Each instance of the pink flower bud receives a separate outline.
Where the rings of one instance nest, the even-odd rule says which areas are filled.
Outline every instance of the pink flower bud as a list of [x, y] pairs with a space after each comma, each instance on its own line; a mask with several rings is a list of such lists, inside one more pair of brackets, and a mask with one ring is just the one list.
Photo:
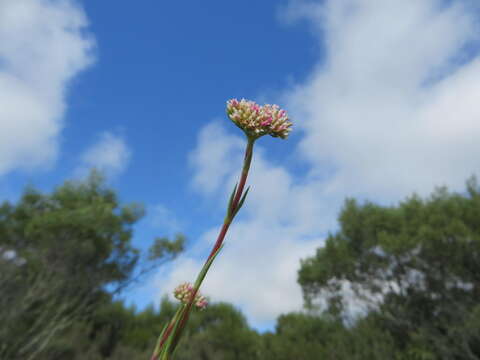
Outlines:
[[[174, 291], [174, 297], [184, 304], [188, 304], [191, 300], [194, 292], [194, 287], [190, 283], [186, 282], [176, 287]], [[197, 308], [204, 309], [208, 304], [207, 299], [198, 292], [195, 297], [194, 303]]]
[[260, 124], [262, 127], [267, 126], [271, 124], [273, 120], [271, 116], [266, 120], [264, 121]]

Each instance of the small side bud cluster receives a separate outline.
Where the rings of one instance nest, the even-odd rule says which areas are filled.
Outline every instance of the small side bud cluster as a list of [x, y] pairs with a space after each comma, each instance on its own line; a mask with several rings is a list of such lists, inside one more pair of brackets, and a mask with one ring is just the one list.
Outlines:
[[[174, 293], [174, 297], [180, 301], [184, 304], [186, 304], [190, 301], [192, 296], [194, 292], [194, 288], [191, 284], [186, 282], [181, 284], [175, 288]], [[202, 309], [206, 308], [208, 304], [206, 298], [197, 292], [195, 297], [194, 304], [197, 308]]]
[[272, 105], [268, 104], [261, 106], [252, 101], [242, 99], [239, 101], [236, 99], [232, 99], [227, 102], [227, 116], [250, 137], [257, 138], [267, 134], [273, 137], [279, 137], [285, 140], [291, 130], [292, 123], [290, 122], [286, 111], [282, 109], [277, 105]]

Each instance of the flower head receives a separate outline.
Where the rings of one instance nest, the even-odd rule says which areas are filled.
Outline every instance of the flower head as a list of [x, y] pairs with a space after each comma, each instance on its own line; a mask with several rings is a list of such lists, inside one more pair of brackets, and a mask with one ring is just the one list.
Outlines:
[[291, 130], [292, 123], [290, 122], [286, 111], [279, 108], [279, 105], [272, 105], [268, 104], [261, 106], [252, 101], [242, 99], [239, 101], [236, 99], [232, 99], [227, 102], [227, 116], [250, 137], [255, 139], [268, 134], [274, 137], [286, 138]]
[[[175, 288], [174, 293], [174, 297], [179, 300], [184, 304], [188, 304], [191, 299], [194, 292], [194, 287], [190, 283], [186, 282], [181, 284]], [[194, 304], [197, 308], [202, 309], [206, 308], [208, 302], [206, 298], [197, 292], [194, 300]]]

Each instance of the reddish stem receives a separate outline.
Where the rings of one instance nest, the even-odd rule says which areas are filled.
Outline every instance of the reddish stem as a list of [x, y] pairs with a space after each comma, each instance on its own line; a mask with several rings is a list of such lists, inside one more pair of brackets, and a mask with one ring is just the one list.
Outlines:
[[[255, 139], [249, 138], [245, 152], [244, 162], [239, 183], [233, 198], [230, 209], [227, 209], [227, 215], [221, 229], [214, 246], [206, 262], [207, 263], [220, 247], [223, 242], [230, 225], [235, 217], [236, 211], [243, 193], [251, 163]], [[199, 289], [194, 289], [191, 299], [188, 303], [185, 310], [182, 314], [178, 328], [178, 332], [174, 333], [175, 338], [172, 344], [173, 346], [177, 342], [182, 331], [189, 317], [190, 310], [193, 304], [196, 295]], [[160, 348], [163, 346], [173, 328], [174, 324], [171, 323], [163, 335], [160, 344]], [[157, 360], [157, 356], [153, 355], [151, 360]]]
[[231, 206], [232, 211], [230, 211], [225, 220], [220, 232], [218, 236], [215, 244], [207, 260], [207, 263], [219, 248], [222, 244], [229, 227], [232, 221], [243, 192], [246, 182], [248, 175], [249, 170], [251, 163], [253, 151], [254, 139], [248, 138], [247, 146], [245, 151], [244, 162], [239, 184], [235, 193]]
[[[168, 338], [174, 326], [174, 322], [170, 323], [163, 335], [159, 345], [158, 348], [161, 349], [163, 345]], [[151, 358], [151, 360], [158, 360], [158, 356], [157, 354], [153, 354]]]

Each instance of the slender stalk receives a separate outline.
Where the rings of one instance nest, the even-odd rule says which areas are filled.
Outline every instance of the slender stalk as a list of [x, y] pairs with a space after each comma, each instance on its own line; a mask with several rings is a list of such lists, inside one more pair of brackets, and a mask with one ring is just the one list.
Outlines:
[[150, 360], [169, 360], [173, 354], [188, 320], [191, 308], [195, 301], [199, 289], [212, 263], [220, 251], [229, 228], [236, 215], [243, 205], [249, 189], [244, 190], [252, 160], [254, 141], [267, 134], [273, 137], [287, 138], [292, 125], [285, 110], [280, 109], [278, 105], [267, 104], [261, 107], [253, 101], [232, 99], [227, 102], [227, 116], [247, 135], [247, 143], [242, 171], [239, 182], [235, 187], [230, 197], [225, 218], [216, 241], [206, 261], [199, 274], [193, 287], [189, 283], [185, 294], [181, 287], [176, 296], [185, 305], [172, 322], [167, 326], [159, 337], [157, 349]]
[[232, 222], [236, 214], [237, 207], [241, 198], [246, 182], [251, 164], [255, 139], [247, 137], [248, 140], [247, 145], [245, 152], [244, 161], [239, 183], [232, 201], [230, 210], [228, 208], [227, 214], [222, 227], [215, 244], [207, 260], [208, 261], [219, 248], [223, 242], [230, 225]]
[[174, 327], [175, 323], [177, 320], [180, 314], [184, 308], [184, 306], [180, 306], [177, 310], [173, 318], [163, 330], [159, 337], [153, 354], [151, 358], [151, 360], [157, 360], [163, 346], [166, 340], [170, 334]]
[[[245, 152], [243, 166], [238, 185], [235, 189], [223, 224], [214, 246], [211, 251], [199, 275], [198, 275], [190, 301], [186, 305], [183, 311], [178, 313], [169, 325], [167, 329], [160, 336], [156, 350], [150, 360], [158, 360], [161, 353], [161, 348], [166, 345], [166, 342], [170, 335], [174, 337], [170, 343], [173, 351], [178, 342], [189, 317], [191, 308], [195, 300], [195, 297], [212, 262], [220, 250], [226, 235], [231, 224], [240, 207], [243, 205], [244, 197], [244, 190], [251, 164], [255, 139], [247, 136], [247, 144]], [[166, 354], [160, 360], [167, 360], [170, 355]], [[174, 328], [174, 324], [178, 322], [178, 327]]]
[[207, 261], [202, 268], [196, 279], [193, 291], [191, 295], [190, 301], [185, 305], [185, 310], [180, 316], [178, 330], [174, 331], [173, 338], [171, 342], [172, 351], [174, 351], [182, 334], [189, 317], [191, 308], [195, 300], [196, 295], [211, 265], [221, 249], [221, 245], [216, 251]]

